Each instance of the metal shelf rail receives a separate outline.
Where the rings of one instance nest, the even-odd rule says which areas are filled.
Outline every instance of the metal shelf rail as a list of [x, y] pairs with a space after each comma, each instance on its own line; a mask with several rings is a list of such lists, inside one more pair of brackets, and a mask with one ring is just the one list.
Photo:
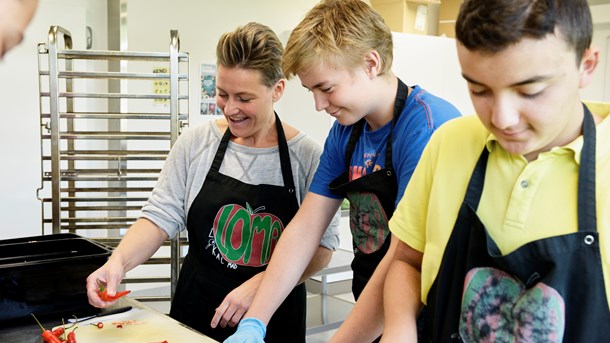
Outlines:
[[[179, 51], [178, 31], [170, 31], [169, 52], [145, 52], [73, 50], [71, 33], [58, 25], [49, 29], [48, 42], [38, 44], [38, 65], [40, 97], [41, 186], [36, 193], [42, 204], [42, 234], [67, 232], [79, 234], [115, 247], [127, 228], [136, 220], [140, 209], [149, 196], [168, 153], [184, 126], [188, 126], [189, 54]], [[168, 301], [174, 293], [184, 246], [188, 244], [185, 236], [166, 241], [161, 250], [170, 257], [153, 257], [146, 263], [154, 265], [165, 264], [170, 266], [168, 276], [155, 277], [125, 278], [124, 283], [169, 283], [170, 296], [150, 297], [142, 301]], [[62, 37], [64, 45], [61, 49], [58, 42]]]

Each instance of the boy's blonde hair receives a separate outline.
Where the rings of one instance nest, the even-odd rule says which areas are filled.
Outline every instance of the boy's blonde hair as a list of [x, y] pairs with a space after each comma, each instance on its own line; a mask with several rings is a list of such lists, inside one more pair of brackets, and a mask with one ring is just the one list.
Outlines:
[[382, 17], [367, 4], [360, 0], [324, 0], [309, 11], [305, 17], [292, 32], [286, 45], [282, 68], [285, 76], [289, 78], [300, 72], [306, 72], [314, 65], [329, 62], [334, 65], [341, 66], [351, 69], [362, 65], [364, 55], [372, 50], [376, 50], [382, 60], [380, 74], [384, 74], [390, 70], [392, 64], [393, 54], [392, 34]]

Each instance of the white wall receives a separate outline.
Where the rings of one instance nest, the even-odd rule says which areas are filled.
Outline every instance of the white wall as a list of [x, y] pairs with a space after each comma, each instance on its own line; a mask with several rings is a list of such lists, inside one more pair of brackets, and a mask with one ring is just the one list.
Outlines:
[[472, 106], [466, 84], [461, 75], [455, 44], [455, 39], [443, 37], [400, 33], [393, 33], [394, 47], [394, 58], [393, 69], [396, 75], [409, 86], [419, 85], [431, 93], [447, 100], [457, 107], [463, 115], [475, 114]]
[[591, 7], [594, 24], [594, 33], [591, 45], [598, 48], [600, 52], [600, 60], [589, 86], [581, 91], [581, 96], [587, 100], [603, 101], [610, 102], [610, 4], [600, 5]]
[[[284, 44], [287, 40], [290, 31], [302, 18], [308, 10], [316, 4], [317, 0], [268, 0], [262, 1], [240, 0], [210, 1], [176, 1], [170, 2], [162, 0], [129, 0], [127, 6], [129, 51], [167, 51], [170, 30], [177, 29], [180, 35], [181, 51], [189, 52], [191, 64], [190, 99], [191, 126], [211, 118], [199, 115], [199, 64], [204, 63], [215, 64], [215, 49], [217, 40], [222, 34], [250, 21], [257, 21], [267, 25], [277, 33]], [[328, 114], [316, 112], [311, 98], [297, 81], [291, 79], [284, 97], [275, 108], [282, 119], [296, 126], [319, 141], [323, 143], [330, 121]]]
[[[0, 228], [0, 239], [41, 234], [41, 206], [36, 197], [36, 189], [41, 185], [40, 158], [40, 128], [37, 65], [37, 43], [47, 41], [48, 28], [53, 25], [63, 26], [72, 31], [75, 48], [83, 49], [85, 41], [85, 23], [96, 28], [106, 25], [105, 12], [98, 10], [103, 1], [95, 0], [82, 1], [76, 0], [41, 0], [38, 9], [32, 22], [26, 31], [25, 38], [21, 45], [8, 53], [0, 64], [0, 156], [1, 160], [0, 177], [0, 217], [2, 221]], [[103, 43], [106, 38], [100, 37], [97, 41]]]

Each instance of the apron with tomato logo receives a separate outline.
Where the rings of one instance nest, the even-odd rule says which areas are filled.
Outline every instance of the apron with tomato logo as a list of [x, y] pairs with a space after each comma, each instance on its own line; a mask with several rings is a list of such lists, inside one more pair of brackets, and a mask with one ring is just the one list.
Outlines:
[[[398, 192], [398, 184], [392, 161], [392, 131], [387, 137], [384, 168], [350, 181], [349, 172], [352, 156], [364, 125], [364, 118], [353, 125], [346, 149], [345, 162], [347, 171], [342, 174], [329, 184], [329, 189], [339, 195], [346, 197], [350, 203], [350, 228], [353, 239], [354, 258], [351, 265], [353, 273], [352, 291], [356, 299], [358, 298], [377, 266], [389, 248], [390, 239], [386, 239], [389, 233], [388, 222], [394, 212], [396, 199]], [[408, 95], [408, 87], [399, 79], [393, 114], [392, 130], [402, 111]]]
[[586, 106], [583, 131], [584, 141], [579, 169], [578, 192], [578, 232], [542, 239], [528, 243], [506, 255], [502, 255], [498, 247], [476, 214], [485, 179], [488, 151], [484, 149], [471, 178], [464, 200], [444, 254], [439, 272], [428, 294], [426, 313], [426, 342], [608, 342], [610, 335], [610, 316], [600, 254], [600, 244], [596, 221], [595, 174], [595, 123]]
[[[210, 169], [203, 184], [188, 213], [187, 224], [189, 250], [183, 264], [170, 312], [170, 316], [218, 341], [222, 341], [234, 333], [236, 328], [211, 328], [210, 323], [217, 308], [228, 293], [255, 275], [265, 270], [275, 246], [283, 230], [298, 210], [299, 206], [295, 191], [288, 147], [280, 119], [276, 116], [279, 150], [284, 186], [275, 186], [266, 184], [256, 185], [247, 184], [219, 172], [231, 135], [228, 127], [221, 141]], [[306, 296], [305, 286], [301, 284], [294, 289], [272, 317], [267, 329], [266, 342], [305, 342], [305, 324]]]

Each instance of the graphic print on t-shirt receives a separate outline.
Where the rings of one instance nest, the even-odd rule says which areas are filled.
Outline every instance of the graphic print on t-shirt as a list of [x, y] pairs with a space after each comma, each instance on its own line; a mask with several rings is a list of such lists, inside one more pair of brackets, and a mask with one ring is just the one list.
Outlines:
[[368, 174], [370, 174], [382, 168], [380, 165], [376, 164], [376, 161], [380, 154], [379, 152], [375, 151], [374, 152], [364, 153], [362, 154], [363, 160], [363, 165], [354, 165], [350, 166], [349, 171], [349, 180], [352, 181], [357, 179]]
[[562, 342], [565, 328], [565, 304], [561, 295], [553, 288], [541, 282], [528, 289], [521, 281], [503, 271], [493, 268], [474, 268], [468, 272], [465, 278], [461, 309], [461, 315], [459, 328], [460, 336], [464, 342]]
[[388, 219], [380, 201], [376, 194], [368, 192], [348, 192], [347, 197], [350, 204], [350, 229], [353, 237], [353, 241], [359, 251], [369, 254], [378, 250], [383, 244], [389, 232]]
[[211, 248], [214, 254], [216, 249], [224, 259], [231, 264], [243, 266], [258, 267], [268, 264], [272, 253], [284, 228], [283, 224], [278, 217], [270, 213], [260, 212], [265, 209], [264, 205], [253, 210], [247, 202], [246, 207], [236, 204], [228, 204], [219, 209], [215, 217], [212, 231], [215, 247], [208, 244], [207, 248]]

